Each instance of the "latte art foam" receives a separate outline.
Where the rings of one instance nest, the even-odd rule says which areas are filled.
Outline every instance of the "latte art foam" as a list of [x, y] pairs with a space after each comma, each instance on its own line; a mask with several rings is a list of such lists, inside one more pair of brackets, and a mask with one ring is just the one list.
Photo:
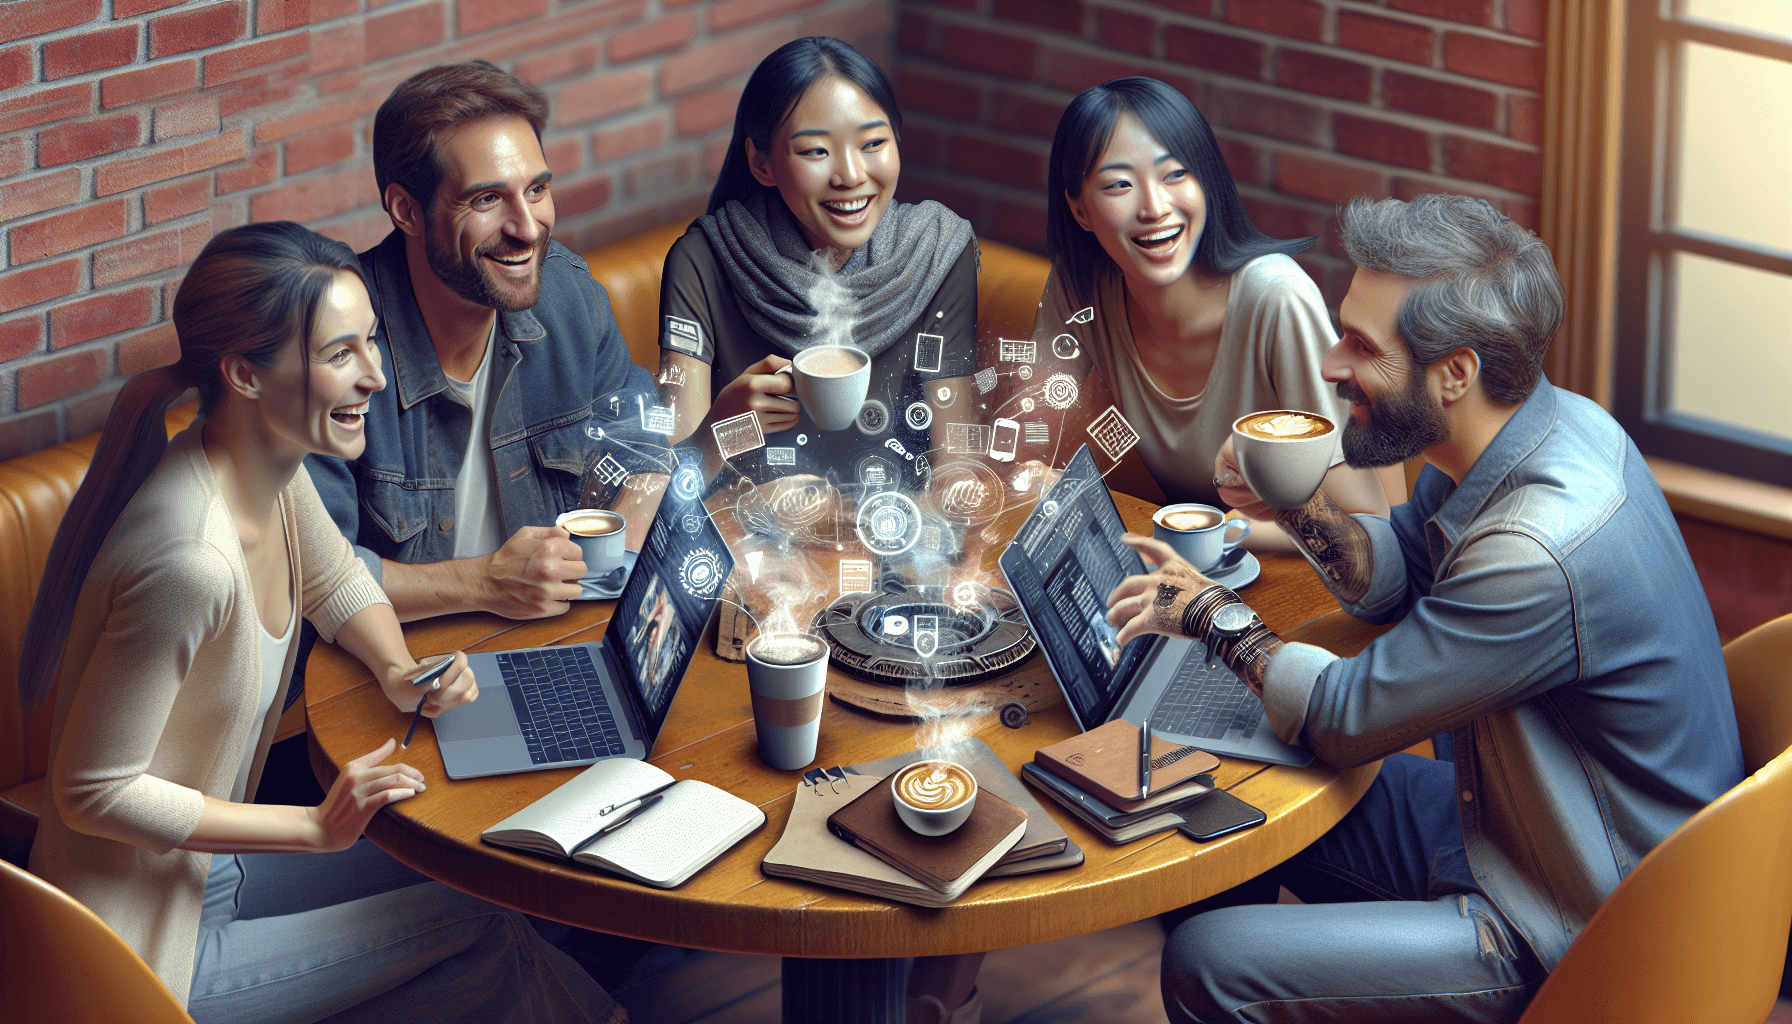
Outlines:
[[974, 783], [968, 772], [956, 765], [935, 762], [916, 766], [908, 770], [898, 780], [895, 791], [905, 801], [915, 807], [926, 809], [944, 809], [956, 806], [971, 797], [974, 791]]
[[1325, 434], [1333, 428], [1330, 422], [1320, 417], [1296, 412], [1277, 412], [1247, 419], [1241, 427], [1248, 433], [1273, 439], [1300, 439]]
[[835, 377], [853, 374], [865, 365], [865, 360], [851, 350], [839, 347], [826, 347], [809, 350], [797, 356], [798, 367], [804, 374], [817, 377]]

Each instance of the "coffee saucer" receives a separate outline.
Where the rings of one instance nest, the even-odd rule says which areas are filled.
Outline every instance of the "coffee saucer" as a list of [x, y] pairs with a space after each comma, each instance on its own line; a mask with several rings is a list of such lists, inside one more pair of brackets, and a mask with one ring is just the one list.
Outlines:
[[1255, 581], [1261, 573], [1261, 564], [1254, 554], [1246, 551], [1240, 561], [1221, 573], [1208, 575], [1209, 579], [1235, 591]]
[[622, 565], [604, 576], [579, 580], [582, 594], [575, 600], [601, 600], [614, 599], [620, 595], [639, 556], [639, 552], [632, 550], [626, 550]]

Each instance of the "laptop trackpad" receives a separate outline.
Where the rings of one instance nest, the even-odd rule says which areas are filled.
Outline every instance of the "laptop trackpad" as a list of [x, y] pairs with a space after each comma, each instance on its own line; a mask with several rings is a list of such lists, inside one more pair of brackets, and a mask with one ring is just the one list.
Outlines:
[[440, 742], [522, 735], [506, 686], [483, 687], [480, 697], [472, 702], [446, 711], [435, 719], [435, 731]]

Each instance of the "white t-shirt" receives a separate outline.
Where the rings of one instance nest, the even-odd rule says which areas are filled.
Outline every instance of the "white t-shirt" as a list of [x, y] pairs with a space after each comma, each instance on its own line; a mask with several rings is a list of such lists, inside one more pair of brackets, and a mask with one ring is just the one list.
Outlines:
[[253, 795], [246, 792], [249, 777], [258, 747], [261, 728], [280, 688], [289, 649], [294, 639], [297, 616], [298, 594], [295, 580], [288, 620], [281, 637], [274, 637], [258, 622], [260, 641], [260, 693], [257, 699], [255, 720], [258, 724], [246, 748], [232, 792], [231, 802], [243, 802]]
[[455, 482], [455, 559], [478, 557], [495, 552], [503, 543], [494, 464], [490, 446], [490, 382], [497, 325], [496, 318], [480, 364], [471, 381], [461, 382], [444, 373], [451, 394], [472, 412], [467, 448]]

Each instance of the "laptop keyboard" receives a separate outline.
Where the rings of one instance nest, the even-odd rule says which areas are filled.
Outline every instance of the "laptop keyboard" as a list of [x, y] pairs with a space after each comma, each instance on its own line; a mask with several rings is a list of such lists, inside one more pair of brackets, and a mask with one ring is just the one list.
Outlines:
[[588, 648], [581, 646], [498, 653], [497, 659], [534, 765], [625, 754], [626, 750]]
[[1204, 648], [1197, 644], [1179, 666], [1152, 713], [1150, 726], [1159, 731], [1206, 739], [1221, 739], [1234, 729], [1242, 731], [1241, 741], [1252, 739], [1263, 717], [1263, 705], [1244, 683], [1222, 665], [1208, 666]]

